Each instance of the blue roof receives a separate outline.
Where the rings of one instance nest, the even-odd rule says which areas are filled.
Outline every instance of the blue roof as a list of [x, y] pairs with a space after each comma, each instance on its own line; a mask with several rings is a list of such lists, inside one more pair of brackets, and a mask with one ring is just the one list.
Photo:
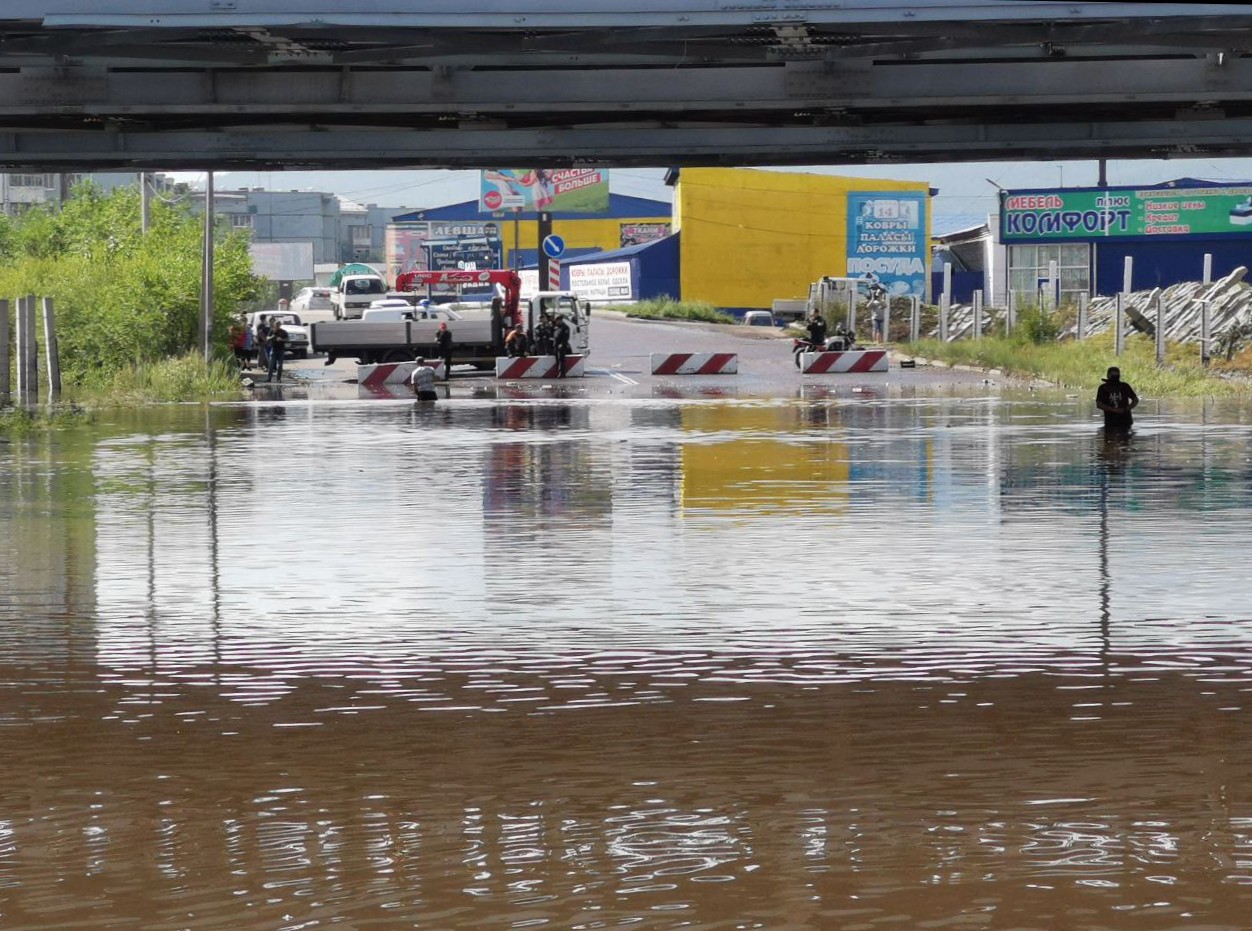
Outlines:
[[669, 236], [647, 242], [620, 248], [615, 250], [591, 252], [576, 257], [563, 260], [563, 265], [598, 263], [604, 261], [614, 261], [641, 254], [647, 250], [665, 243], [680, 234], [674, 233]]
[[[455, 220], [484, 222], [489, 221], [512, 221], [515, 217], [524, 220], [536, 220], [538, 215], [535, 211], [525, 211], [516, 215], [510, 211], [480, 212], [477, 199], [451, 205], [423, 209], [392, 216], [392, 222], [443, 221]], [[558, 220], [621, 218], [671, 217], [672, 206], [667, 202], [610, 193], [609, 211], [602, 213], [551, 212], [552, 218]]]

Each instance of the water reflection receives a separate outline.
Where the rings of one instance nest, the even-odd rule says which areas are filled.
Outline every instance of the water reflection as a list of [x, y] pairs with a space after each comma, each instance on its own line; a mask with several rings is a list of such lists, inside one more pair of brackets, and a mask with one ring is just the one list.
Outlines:
[[0, 447], [0, 780], [0, 926], [307, 927], [393, 923], [445, 928], [530, 927], [1243, 927], [1240, 886], [1252, 880], [1252, 801], [1239, 776], [1252, 761], [1246, 698], [1252, 679], [1242, 579], [1250, 479], [1241, 414], [1179, 408], [1114, 447], [1060, 405], [838, 397], [771, 403], [695, 399], [589, 404], [532, 397], [442, 404], [274, 404], [167, 412]]

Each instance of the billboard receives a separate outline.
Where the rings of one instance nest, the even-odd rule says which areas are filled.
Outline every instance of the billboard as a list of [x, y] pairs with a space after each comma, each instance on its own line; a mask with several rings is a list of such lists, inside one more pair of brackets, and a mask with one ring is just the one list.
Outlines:
[[494, 221], [481, 222], [469, 221], [411, 221], [388, 226], [386, 234], [386, 252], [388, 268], [392, 281], [402, 272], [429, 269], [430, 254], [425, 245], [430, 241], [476, 239], [499, 240], [501, 233], [501, 223]]
[[479, 209], [484, 212], [497, 211], [599, 213], [607, 212], [609, 205], [609, 173], [607, 169], [493, 169], [481, 171]]
[[892, 296], [913, 296], [924, 298], [926, 294], [929, 250], [927, 227], [927, 193], [904, 191], [876, 192], [852, 191], [847, 194], [848, 214], [847, 276], [858, 278], [870, 276], [877, 278]]
[[497, 269], [503, 267], [502, 246], [500, 240], [474, 239], [453, 239], [425, 242], [424, 247], [427, 252], [427, 269], [432, 270], [470, 270]]
[[1098, 189], [1037, 191], [1025, 193], [1007, 192], [1002, 201], [1001, 218], [1002, 242], [1133, 238], [1158, 236], [1252, 234], [1252, 186], [1216, 186], [1169, 189]]
[[632, 298], [631, 275], [631, 266], [629, 262], [612, 262], [596, 264], [572, 264], [567, 266], [569, 278], [569, 290], [576, 292], [580, 298], [591, 300], [628, 300]]
[[297, 242], [295, 243], [250, 243], [249, 248], [254, 274], [272, 281], [301, 281], [314, 279], [313, 242]]

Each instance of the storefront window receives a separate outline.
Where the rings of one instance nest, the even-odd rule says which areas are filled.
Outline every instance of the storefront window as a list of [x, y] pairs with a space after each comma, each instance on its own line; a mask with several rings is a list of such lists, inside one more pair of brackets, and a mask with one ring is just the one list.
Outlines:
[[1078, 294], [1090, 292], [1090, 248], [1088, 244], [1015, 245], [1010, 247], [1009, 264], [1009, 288], [1017, 294], [1019, 300], [1035, 300], [1039, 294], [1040, 281], [1047, 279], [1051, 262], [1057, 262], [1062, 302], [1077, 301]]

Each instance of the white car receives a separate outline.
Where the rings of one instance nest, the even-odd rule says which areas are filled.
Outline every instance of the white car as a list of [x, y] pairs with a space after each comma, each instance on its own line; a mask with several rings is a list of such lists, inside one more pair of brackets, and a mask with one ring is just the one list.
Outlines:
[[311, 311], [333, 311], [333, 305], [330, 297], [331, 289], [327, 287], [305, 287], [298, 292], [291, 302], [290, 310], [295, 313], [307, 313]]
[[249, 313], [245, 321], [254, 332], [263, 319], [268, 319], [272, 317], [283, 327], [288, 336], [287, 353], [296, 358], [303, 359], [308, 357], [310, 343], [308, 329], [303, 324], [299, 315], [295, 313], [283, 311]]

